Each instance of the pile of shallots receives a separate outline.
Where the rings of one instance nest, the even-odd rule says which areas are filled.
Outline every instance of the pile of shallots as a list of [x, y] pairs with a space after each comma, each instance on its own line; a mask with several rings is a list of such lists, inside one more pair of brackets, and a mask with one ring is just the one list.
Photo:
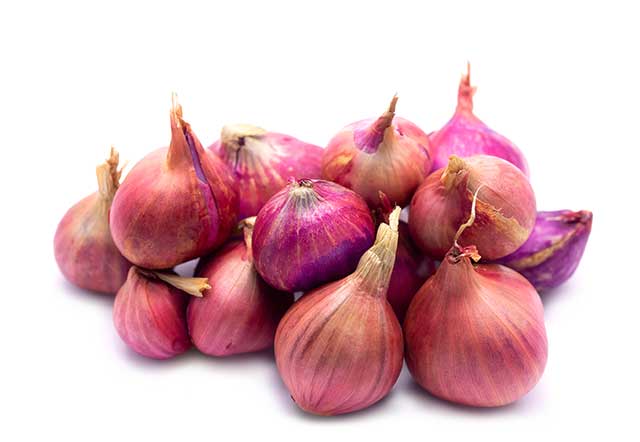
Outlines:
[[[325, 149], [288, 136], [248, 125], [224, 126], [220, 140], [205, 150], [183, 115], [175, 96], [170, 111], [171, 135], [169, 146], [152, 151], [132, 168], [122, 182], [117, 151], [97, 169], [98, 191], [71, 207], [59, 224], [54, 240], [55, 256], [63, 275], [75, 285], [91, 291], [116, 294], [113, 315], [116, 331], [131, 349], [151, 359], [173, 358], [194, 346], [203, 353], [219, 357], [274, 348], [276, 366], [296, 405], [313, 414], [334, 415], [361, 410], [384, 398], [395, 385], [405, 360], [414, 380], [430, 394], [451, 402], [480, 407], [500, 406], [518, 400], [538, 383], [547, 361], [547, 338], [539, 292], [566, 282], [580, 262], [591, 228], [591, 211], [538, 211], [526, 160], [514, 144], [482, 123], [473, 113], [473, 88], [467, 71], [460, 82], [456, 112], [444, 127], [428, 135], [410, 121], [396, 115], [397, 96], [381, 116], [351, 123], [336, 134]], [[193, 277], [180, 277], [171, 269], [199, 257]], [[400, 221], [401, 208], [407, 208], [408, 222]]]

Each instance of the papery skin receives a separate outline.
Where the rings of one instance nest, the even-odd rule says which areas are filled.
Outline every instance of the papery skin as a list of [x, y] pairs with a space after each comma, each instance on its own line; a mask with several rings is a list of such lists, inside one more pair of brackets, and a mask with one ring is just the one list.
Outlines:
[[397, 242], [397, 218], [396, 227], [390, 229], [388, 225], [380, 226], [375, 244], [362, 257], [355, 272], [347, 277], [316, 289], [302, 297], [286, 314], [278, 326], [275, 342], [275, 354], [278, 370], [294, 401], [299, 407], [308, 412], [321, 415], [334, 415], [347, 413], [363, 409], [375, 403], [388, 394], [397, 380], [402, 368], [403, 344], [401, 327], [386, 297], [386, 293], [394, 261]]
[[320, 180], [302, 180], [290, 184], [271, 198], [260, 211], [256, 219], [253, 237], [253, 249], [254, 265], [263, 279], [278, 290], [290, 292], [305, 291], [348, 274], [354, 270], [361, 255], [372, 245], [374, 237], [374, 226], [371, 214], [364, 200], [352, 191], [332, 182]]
[[246, 125], [233, 125], [223, 127], [221, 139], [208, 147], [232, 169], [239, 195], [238, 219], [256, 215], [269, 198], [287, 185], [289, 178], [304, 179], [316, 179], [321, 177], [321, 160], [323, 148], [281, 133], [269, 132], [257, 127]]
[[214, 356], [225, 356], [256, 351], [272, 347], [277, 326], [281, 318], [293, 302], [293, 294], [280, 292], [272, 288], [262, 280], [254, 268], [251, 253], [243, 241], [232, 241], [211, 257], [201, 259], [195, 275], [208, 278], [211, 288], [205, 292], [203, 298], [192, 298], [189, 302], [187, 317], [189, 332], [194, 345], [203, 353]]
[[575, 212], [567, 210], [543, 211], [538, 212], [534, 229], [528, 240], [514, 253], [501, 259], [500, 263], [516, 270], [531, 282], [538, 291], [544, 291], [558, 286], [568, 280], [575, 271], [583, 255], [591, 230], [593, 216], [591, 212], [586, 210]]
[[125, 257], [135, 264], [150, 269], [165, 269], [209, 253], [226, 240], [236, 222], [237, 212], [237, 197], [230, 171], [212, 152], [204, 149], [188, 124], [182, 120], [180, 107], [172, 109], [171, 120], [172, 139], [170, 147], [155, 150], [137, 163], [124, 180], [113, 202], [110, 217], [111, 232], [115, 243]]
[[427, 256], [423, 255], [412, 242], [410, 236], [408, 226], [405, 222], [400, 222], [399, 227], [399, 237], [396, 258], [387, 294], [387, 298], [401, 324], [403, 322], [408, 308], [412, 299], [420, 288], [429, 277], [435, 273], [437, 267], [436, 261]]
[[97, 192], [86, 197], [76, 204], [65, 214], [57, 228], [54, 240], [55, 257], [59, 267], [66, 279], [81, 288], [114, 295], [125, 282], [131, 263], [123, 257], [113, 242], [109, 229], [108, 218], [108, 207], [99, 207], [103, 204]]
[[68, 210], [58, 225], [54, 239], [54, 254], [58, 265], [65, 278], [78, 287], [102, 293], [113, 294], [125, 283], [131, 263], [124, 258], [115, 245], [111, 236], [108, 223], [109, 209], [118, 187], [121, 172], [118, 168], [119, 155], [112, 147], [110, 159], [96, 168], [99, 190], [83, 199]]
[[365, 119], [348, 125], [332, 138], [327, 147], [322, 158], [322, 179], [333, 181], [353, 190], [363, 197], [372, 209], [379, 205], [378, 191], [382, 191], [395, 203], [402, 206], [407, 204], [415, 190], [431, 171], [432, 163], [428, 136], [417, 126], [408, 120], [395, 116], [395, 96], [390, 110], [378, 118]]
[[496, 157], [484, 155], [477, 155], [462, 159], [453, 155], [446, 168], [433, 172], [417, 190], [412, 200], [409, 215], [409, 225], [412, 238], [421, 250], [436, 259], [442, 259], [450, 247], [458, 227], [468, 218], [474, 193], [480, 188], [478, 199], [475, 223], [470, 228], [466, 229], [460, 239], [461, 246], [475, 244], [483, 258], [493, 260], [501, 258], [517, 250], [528, 238], [535, 224], [536, 212], [535, 196], [528, 180], [516, 167], [506, 161]]
[[429, 139], [432, 147], [433, 161], [433, 171], [447, 166], [450, 155], [465, 157], [482, 154], [497, 156], [511, 163], [523, 172], [529, 178], [529, 169], [526, 159], [518, 147], [506, 138], [491, 129], [477, 117], [473, 114], [473, 97], [476, 88], [470, 85], [470, 75], [469, 71], [461, 79], [459, 87], [457, 108], [452, 118], [439, 130], [429, 134]]
[[188, 350], [192, 346], [187, 331], [186, 314], [187, 302], [186, 295], [179, 290], [161, 281], [144, 276], [137, 267], [132, 267], [130, 271], [126, 282], [117, 293], [114, 305], [113, 318], [116, 329], [121, 338], [131, 349], [144, 356], [156, 359], [166, 359], [174, 357]]
[[548, 347], [543, 315], [543, 306], [535, 289], [526, 279], [513, 270], [497, 264], [472, 265], [468, 256], [455, 263], [449, 255], [442, 263], [434, 276], [427, 281], [412, 301], [403, 328], [405, 337], [407, 366], [416, 382], [433, 395], [452, 402], [477, 407], [496, 407], [514, 402], [533, 388], [541, 377], [546, 364]]

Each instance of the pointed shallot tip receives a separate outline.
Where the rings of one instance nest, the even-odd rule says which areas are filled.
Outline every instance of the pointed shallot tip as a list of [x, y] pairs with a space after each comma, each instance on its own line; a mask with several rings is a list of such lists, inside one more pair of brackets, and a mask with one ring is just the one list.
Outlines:
[[397, 101], [398, 101], [398, 96], [396, 92], [393, 97], [389, 105], [388, 112], [392, 114], [395, 114]]
[[181, 104], [179, 103], [178, 96], [176, 92], [172, 92], [171, 97], [171, 117], [172, 123], [176, 124], [177, 127], [182, 127], [184, 123], [183, 118], [183, 113]]

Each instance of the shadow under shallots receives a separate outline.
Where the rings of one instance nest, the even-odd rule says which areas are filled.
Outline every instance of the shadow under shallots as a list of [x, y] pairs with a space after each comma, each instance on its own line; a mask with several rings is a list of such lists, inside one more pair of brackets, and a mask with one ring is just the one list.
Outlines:
[[567, 298], [575, 296], [579, 294], [579, 290], [576, 290], [575, 283], [571, 279], [557, 287], [539, 292], [539, 294], [545, 309], [552, 308], [555, 303], [563, 300]]

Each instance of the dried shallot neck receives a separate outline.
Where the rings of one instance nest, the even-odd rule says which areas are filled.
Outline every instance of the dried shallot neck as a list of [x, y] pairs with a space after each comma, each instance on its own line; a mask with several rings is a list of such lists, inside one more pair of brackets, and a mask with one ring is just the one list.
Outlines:
[[207, 278], [193, 277], [183, 277], [167, 273], [139, 268], [135, 269], [143, 276], [154, 279], [158, 279], [190, 295], [197, 297], [203, 297], [203, 291], [211, 288]]
[[470, 64], [471, 63], [467, 62], [467, 72], [462, 77], [459, 85], [457, 111], [463, 111], [472, 112], [473, 108], [473, 97], [476, 91], [476, 87], [471, 86], [470, 77]]
[[353, 275], [359, 286], [365, 292], [375, 296], [386, 296], [386, 292], [388, 288], [391, 275], [394, 266], [398, 239], [398, 227], [401, 208], [397, 206], [389, 216], [389, 223], [382, 223], [378, 228], [374, 245], [363, 254]]
[[106, 162], [96, 167], [96, 172], [98, 183], [98, 192], [102, 200], [106, 202], [110, 206], [111, 203], [119, 186], [122, 168], [118, 169], [119, 159], [119, 155], [115, 148], [111, 146], [110, 157], [106, 161]]
[[244, 241], [248, 252], [248, 256], [251, 256], [252, 246], [252, 237], [255, 224], [256, 217], [254, 216], [245, 219], [241, 221], [239, 227], [242, 229]]
[[391, 101], [387, 110], [374, 122], [373, 127], [375, 131], [380, 133], [384, 132], [387, 128], [391, 126], [395, 113], [396, 105], [398, 100], [398, 96], [394, 95]]
[[455, 155], [451, 155], [448, 163], [442, 174], [440, 179], [448, 192], [453, 187], [459, 182], [459, 178], [467, 171], [468, 167], [467, 163], [461, 158]]
[[221, 141], [222, 147], [231, 153], [238, 151], [245, 145], [245, 138], [258, 138], [266, 134], [266, 130], [256, 126], [245, 124], [234, 124], [232, 125], [227, 125], [222, 128], [221, 135]]
[[314, 206], [320, 201], [320, 197], [313, 188], [313, 183], [311, 180], [303, 179], [298, 181], [292, 180], [290, 183], [290, 189], [289, 194], [292, 201], [296, 208], [301, 209], [306, 209]]

